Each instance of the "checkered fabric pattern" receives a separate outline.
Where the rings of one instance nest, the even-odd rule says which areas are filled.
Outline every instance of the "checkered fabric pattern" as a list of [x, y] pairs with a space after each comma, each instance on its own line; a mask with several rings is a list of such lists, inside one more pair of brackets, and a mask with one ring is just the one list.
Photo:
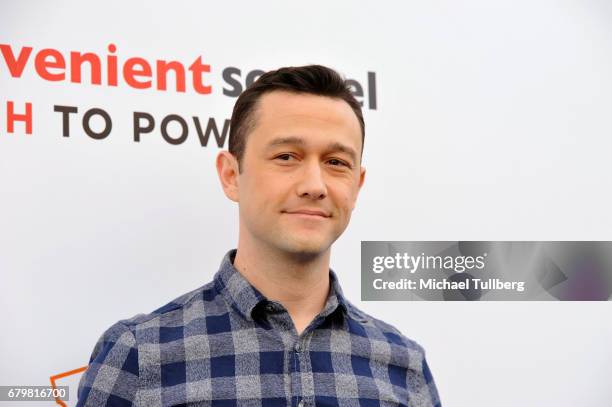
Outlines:
[[381, 406], [440, 407], [439, 396], [421, 346], [403, 335], [394, 327], [359, 310], [344, 297], [336, 273], [330, 268], [330, 290], [324, 309], [299, 336], [288, 312], [279, 302], [268, 300], [233, 267], [236, 248], [227, 252], [212, 282], [181, 296], [149, 314], [139, 314], [130, 319], [119, 321], [104, 332], [94, 347], [88, 367], [79, 384], [77, 406]]

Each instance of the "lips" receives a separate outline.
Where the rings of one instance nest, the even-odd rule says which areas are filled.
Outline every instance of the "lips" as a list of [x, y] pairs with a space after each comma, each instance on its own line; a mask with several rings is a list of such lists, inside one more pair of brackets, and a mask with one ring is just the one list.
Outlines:
[[326, 218], [331, 216], [326, 212], [321, 210], [315, 209], [298, 209], [300, 210], [285, 211], [283, 212], [290, 214], [299, 214], [304, 215], [317, 216]]

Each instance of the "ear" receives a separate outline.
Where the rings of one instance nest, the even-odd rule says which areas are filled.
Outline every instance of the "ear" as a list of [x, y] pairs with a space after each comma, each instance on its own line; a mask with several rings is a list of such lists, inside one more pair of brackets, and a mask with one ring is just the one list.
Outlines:
[[238, 192], [239, 188], [238, 183], [238, 176], [239, 176], [237, 159], [232, 154], [227, 151], [220, 151], [217, 156], [216, 161], [216, 167], [220, 182], [226, 196], [231, 200], [238, 203]]
[[359, 191], [363, 185], [365, 180], [366, 168], [362, 166], [361, 165], [360, 172], [359, 187]]
[[357, 198], [362, 187], [364, 183], [365, 179], [366, 170], [365, 167], [361, 166], [360, 169], [359, 179], [358, 184], [358, 189], [354, 199], [352, 207], [353, 211], [356, 205]]

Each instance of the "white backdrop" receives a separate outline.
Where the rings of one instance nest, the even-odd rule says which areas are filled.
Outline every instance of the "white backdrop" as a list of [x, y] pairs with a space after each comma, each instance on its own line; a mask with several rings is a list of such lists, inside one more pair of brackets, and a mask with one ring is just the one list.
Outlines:
[[[228, 120], [235, 99], [224, 95], [223, 68], [238, 67], [244, 80], [248, 71], [314, 63], [329, 65], [366, 86], [367, 72], [376, 72], [377, 109], [365, 108], [366, 132], [364, 164], [369, 172], [350, 226], [333, 248], [332, 264], [348, 297], [362, 309], [392, 324], [424, 346], [444, 406], [497, 407], [608, 407], [612, 402], [611, 303], [512, 303], [360, 302], [360, 240], [611, 240], [611, 207], [612, 9], [606, 1], [439, 1], [387, 2], [315, 1], [296, 3], [264, 0], [256, 2], [51, 2], [14, 0], [0, 4], [0, 44], [9, 44], [16, 56], [25, 45], [34, 49], [19, 79], [12, 76], [3, 57], [0, 61], [0, 322], [0, 385], [47, 385], [50, 376], [86, 365], [96, 340], [115, 321], [154, 309], [210, 280], [225, 253], [237, 243], [237, 207], [223, 196], [214, 167], [216, 144], [201, 147], [191, 121], [187, 141], [180, 145], [167, 144], [160, 135], [159, 124], [168, 113], [190, 118]], [[171, 81], [167, 91], [130, 88], [120, 78], [118, 87], [91, 85], [86, 68], [82, 84], [41, 79], [34, 68], [35, 54], [46, 47], [55, 49], [68, 59], [70, 51], [93, 52], [105, 58], [108, 44], [116, 44], [119, 63], [131, 57], [180, 61], [188, 67], [199, 55], [212, 69], [203, 76], [212, 87], [211, 95], [176, 92]], [[105, 140], [88, 138], [79, 123], [85, 111], [93, 107], [103, 108], [113, 119], [113, 130]], [[137, 143], [132, 138], [132, 114], [135, 110], [153, 114], [157, 128]], [[13, 101], [17, 114], [32, 102], [32, 135], [18, 121], [12, 134], [7, 133], [7, 101]], [[54, 104], [76, 106], [80, 111], [71, 117], [71, 137], [62, 137], [61, 114], [53, 111]], [[72, 405], [76, 400], [77, 374], [57, 383], [72, 385]], [[91, 123], [98, 131], [103, 123], [97, 117]]]

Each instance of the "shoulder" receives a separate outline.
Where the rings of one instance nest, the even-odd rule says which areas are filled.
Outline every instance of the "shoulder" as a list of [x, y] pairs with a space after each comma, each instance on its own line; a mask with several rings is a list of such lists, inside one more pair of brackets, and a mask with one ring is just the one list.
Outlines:
[[197, 315], [201, 316], [207, 314], [208, 307], [215, 307], [224, 306], [223, 300], [218, 297], [218, 293], [214, 286], [214, 281], [211, 281], [206, 284], [196, 289], [181, 295], [163, 305], [148, 313], [140, 313], [129, 318], [120, 320], [110, 327], [108, 331], [119, 331], [123, 329], [131, 331], [137, 341], [143, 336], [138, 334], [150, 328], [158, 329], [165, 327], [178, 327], [184, 325], [185, 322], [193, 318]]
[[347, 307], [349, 316], [357, 323], [361, 325], [367, 336], [371, 339], [383, 340], [394, 346], [406, 349], [413, 353], [417, 353], [424, 357], [425, 352], [423, 347], [416, 341], [403, 334], [397, 327], [362, 310], [349, 301], [347, 301]]
[[390, 382], [407, 388], [411, 406], [415, 402], [420, 405], [440, 406], [439, 395], [426, 359], [425, 350], [419, 343], [403, 334], [394, 325], [373, 316], [361, 310], [351, 303], [347, 301], [347, 310], [350, 318], [349, 329], [352, 335], [361, 335], [367, 338], [360, 338], [354, 342], [358, 347], [364, 343], [364, 353], [377, 362], [386, 364]]

